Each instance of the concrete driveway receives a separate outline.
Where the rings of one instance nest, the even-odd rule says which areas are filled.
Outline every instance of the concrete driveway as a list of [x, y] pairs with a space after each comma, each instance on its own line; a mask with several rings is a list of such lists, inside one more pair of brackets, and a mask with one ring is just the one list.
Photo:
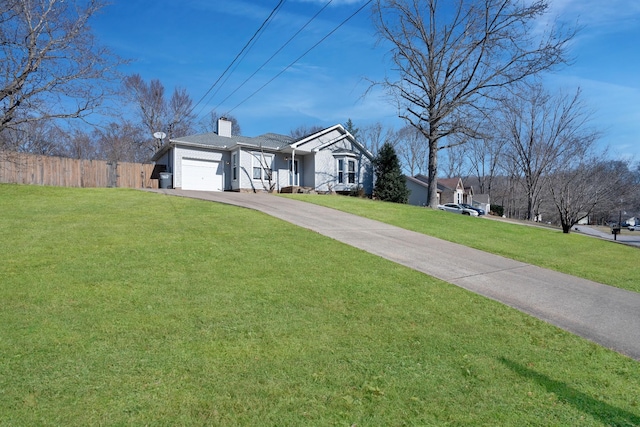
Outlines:
[[149, 190], [169, 195], [193, 198], [229, 204], [257, 210], [390, 260], [471, 291], [498, 301], [640, 361], [640, 293], [631, 292], [530, 265], [382, 223], [332, 209], [267, 194], [255, 194], [224, 192], [208, 192], [173, 190]]

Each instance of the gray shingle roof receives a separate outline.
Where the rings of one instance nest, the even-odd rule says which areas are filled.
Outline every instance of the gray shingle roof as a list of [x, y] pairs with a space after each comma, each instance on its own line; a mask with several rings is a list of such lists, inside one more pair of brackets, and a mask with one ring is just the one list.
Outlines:
[[273, 148], [277, 148], [289, 145], [295, 141], [295, 139], [289, 136], [272, 133], [267, 133], [254, 138], [250, 138], [251, 140], [250, 144], [252, 145]]
[[212, 133], [198, 134], [172, 139], [172, 141], [179, 143], [205, 145], [213, 147], [227, 148], [239, 144], [276, 149], [290, 144], [294, 142], [294, 138], [285, 135], [281, 135], [273, 133], [269, 133], [255, 137], [232, 136], [228, 137], [219, 136], [217, 133], [211, 132]]

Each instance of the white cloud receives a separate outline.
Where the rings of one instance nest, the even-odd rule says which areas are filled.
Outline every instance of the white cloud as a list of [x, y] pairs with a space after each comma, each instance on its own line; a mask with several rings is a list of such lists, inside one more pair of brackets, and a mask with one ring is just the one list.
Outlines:
[[624, 0], [556, 0], [550, 2], [549, 18], [553, 18], [558, 17], [561, 21], [569, 23], [578, 23], [579, 26], [583, 27], [585, 32], [592, 34], [594, 32], [619, 32], [637, 26], [640, 18], [640, 2]]
[[603, 133], [599, 144], [604, 148], [608, 147], [611, 155], [615, 157], [633, 157], [640, 158], [640, 110], [637, 106], [640, 98], [640, 88], [613, 83], [608, 81], [585, 78], [576, 75], [567, 74], [563, 75], [555, 75], [547, 79], [550, 90], [572, 91], [580, 87], [582, 91], [581, 97], [593, 114], [591, 124]]

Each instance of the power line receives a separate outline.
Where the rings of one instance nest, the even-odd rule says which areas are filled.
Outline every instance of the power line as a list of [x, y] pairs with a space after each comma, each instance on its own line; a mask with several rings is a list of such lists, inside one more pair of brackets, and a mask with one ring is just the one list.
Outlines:
[[272, 20], [275, 15], [280, 9], [286, 0], [280, 0], [278, 4], [274, 8], [269, 15], [254, 34], [251, 38], [244, 46], [234, 59], [224, 71], [218, 78], [211, 86], [203, 96], [191, 109], [188, 113], [188, 115], [192, 114], [197, 107], [209, 94], [234, 64], [238, 59], [248, 48], [261, 32], [264, 27]]
[[[224, 85], [235, 71], [243, 60], [244, 60], [249, 53], [251, 49], [255, 46], [259, 38], [266, 30], [268, 26], [271, 22], [275, 16], [273, 13], [273, 17], [265, 24], [258, 29], [259, 36], [255, 38], [249, 47], [244, 53], [240, 59], [233, 67], [230, 73], [228, 74], [215, 91], [209, 98], [209, 102], [218, 94]], [[211, 110], [214, 111], [218, 108], [217, 107]], [[204, 109], [204, 105], [201, 110]]]
[[312, 22], [331, 4], [333, 0], [330, 0], [319, 10], [295, 33], [273, 54], [254, 72], [246, 79], [214, 108], [211, 111], [215, 111], [248, 82], [252, 78], [260, 71], [279, 53], [292, 41]]
[[230, 113], [234, 111], [234, 110], [254, 96], [277, 78], [294, 65], [310, 52], [323, 42], [345, 24], [360, 12], [374, 0], [369, 0], [364, 4], [351, 15], [348, 17], [310, 48], [297, 58], [281, 71], [259, 88], [227, 112]]

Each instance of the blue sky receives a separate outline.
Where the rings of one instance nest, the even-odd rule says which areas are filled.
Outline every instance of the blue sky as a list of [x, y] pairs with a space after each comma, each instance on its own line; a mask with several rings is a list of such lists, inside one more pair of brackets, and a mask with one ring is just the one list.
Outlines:
[[[399, 128], [402, 124], [392, 106], [376, 91], [363, 95], [369, 86], [367, 79], [380, 79], [391, 70], [386, 47], [377, 45], [369, 6], [255, 95], [251, 95], [355, 12], [367, 0], [335, 0], [293, 41], [236, 93], [230, 94], [254, 72], [325, 4], [327, 0], [287, 0], [261, 37], [223, 84], [217, 86], [195, 110], [202, 117], [214, 109], [219, 113], [231, 112], [239, 121], [244, 135], [253, 136], [269, 132], [287, 134], [295, 127], [317, 125], [326, 126], [345, 122], [350, 117], [358, 128], [379, 121], [387, 127]], [[92, 24], [101, 43], [133, 62], [121, 70], [127, 74], [138, 73], [146, 80], [159, 79], [170, 93], [175, 86], [185, 87], [195, 102], [200, 100], [231, 62], [277, 4], [279, 0], [139, 0], [135, 1], [113, 0]], [[640, 39], [640, 2], [632, 0], [552, 0], [551, 15], [571, 24], [577, 23], [583, 28], [570, 47], [575, 63], [545, 78], [550, 88], [574, 92], [579, 85], [586, 103], [593, 111], [593, 124], [603, 131], [601, 145], [609, 147], [610, 157], [630, 157], [640, 161], [640, 48], [636, 45]]]

